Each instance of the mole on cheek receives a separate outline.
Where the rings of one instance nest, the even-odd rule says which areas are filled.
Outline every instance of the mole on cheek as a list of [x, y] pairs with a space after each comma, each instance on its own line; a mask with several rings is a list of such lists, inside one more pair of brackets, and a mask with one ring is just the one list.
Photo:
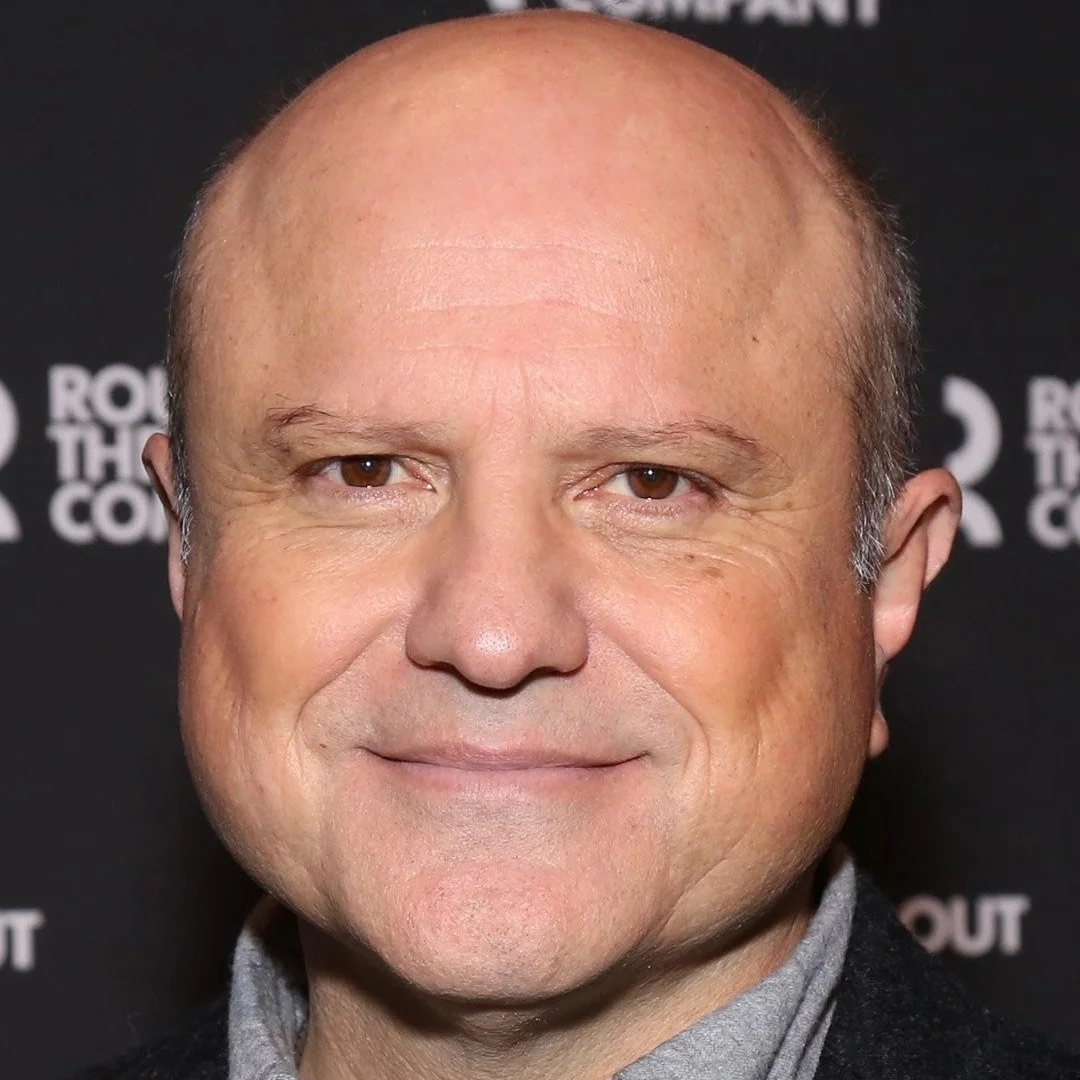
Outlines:
[[718, 580], [724, 577], [726, 569], [714, 560], [696, 554], [690, 553], [683, 556], [683, 562], [686, 567], [711, 579]]

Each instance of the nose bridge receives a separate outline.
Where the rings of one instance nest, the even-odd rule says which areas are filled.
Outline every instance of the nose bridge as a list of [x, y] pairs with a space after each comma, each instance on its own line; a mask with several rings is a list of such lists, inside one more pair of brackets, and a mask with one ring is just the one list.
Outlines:
[[424, 588], [410, 619], [406, 640], [410, 658], [423, 666], [451, 667], [471, 683], [494, 689], [509, 689], [540, 671], [567, 673], [581, 666], [587, 656], [587, 628], [576, 599], [567, 534], [541, 485], [524, 482], [522, 477], [504, 475], [501, 480], [489, 473], [485, 480], [464, 485], [445, 515], [427, 571]]

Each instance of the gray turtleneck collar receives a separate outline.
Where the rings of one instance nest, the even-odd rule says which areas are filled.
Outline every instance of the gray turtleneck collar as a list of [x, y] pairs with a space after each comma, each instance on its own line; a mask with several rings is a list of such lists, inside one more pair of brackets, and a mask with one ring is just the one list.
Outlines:
[[[613, 1080], [738, 1080], [812, 1080], [834, 1008], [834, 997], [847, 949], [855, 900], [855, 872], [850, 856], [827, 860], [833, 869], [805, 936], [785, 963], [759, 984], [620, 1071]], [[229, 1080], [297, 1080], [297, 1054], [307, 1014], [307, 998], [297, 955], [294, 917], [274, 901], [266, 899], [258, 905], [242, 931], [234, 955], [229, 1015]]]

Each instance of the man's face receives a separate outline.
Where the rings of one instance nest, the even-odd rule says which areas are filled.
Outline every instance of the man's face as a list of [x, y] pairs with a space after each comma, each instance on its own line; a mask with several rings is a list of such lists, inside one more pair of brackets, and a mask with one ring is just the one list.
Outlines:
[[335, 939], [369, 947], [423, 990], [485, 1001], [537, 1000], [580, 986], [623, 960], [661, 965], [687, 950], [732, 940], [811, 866], [840, 824], [867, 753], [875, 689], [869, 602], [855, 590], [850, 563], [853, 442], [829, 327], [854, 306], [839, 228], [826, 201], [785, 178], [798, 151], [783, 144], [767, 167], [736, 150], [719, 164], [711, 147], [660, 148], [671, 118], [614, 123], [600, 108], [531, 101], [528, 125], [483, 84], [456, 120], [367, 108], [361, 151], [319, 152], [317, 135], [294, 135], [249, 161], [221, 200], [190, 416], [197, 524], [183, 600], [182, 719], [195, 774], [215, 823], [250, 873]]

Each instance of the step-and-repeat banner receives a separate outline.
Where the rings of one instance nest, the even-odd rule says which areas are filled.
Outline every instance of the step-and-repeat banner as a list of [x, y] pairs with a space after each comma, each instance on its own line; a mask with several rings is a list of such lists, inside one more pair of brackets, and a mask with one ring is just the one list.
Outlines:
[[[288, 94], [355, 48], [424, 20], [521, 9], [527, 1], [195, 0], [172, 4], [53, 0], [0, 13], [0, 213], [4, 217], [0, 340], [0, 1076], [44, 1080], [161, 1032], [224, 983], [229, 945], [254, 894], [205, 826], [184, 770], [175, 714], [176, 630], [166, 594], [162, 518], [137, 458], [147, 434], [164, 423], [161, 364], [169, 270], [190, 200], [217, 151]], [[1078, 6], [1066, 0], [563, 0], [562, 5], [665, 26], [735, 55], [802, 99], [827, 109], [855, 156], [873, 163], [887, 198], [899, 204], [916, 250], [924, 291], [923, 462], [948, 464], [965, 488], [966, 509], [956, 558], [928, 599], [915, 641], [891, 674], [886, 700], [893, 746], [867, 777], [850, 830], [851, 841], [891, 893], [911, 931], [990, 1003], [1074, 1043], [1080, 1043], [1080, 633], [1080, 284]]]

